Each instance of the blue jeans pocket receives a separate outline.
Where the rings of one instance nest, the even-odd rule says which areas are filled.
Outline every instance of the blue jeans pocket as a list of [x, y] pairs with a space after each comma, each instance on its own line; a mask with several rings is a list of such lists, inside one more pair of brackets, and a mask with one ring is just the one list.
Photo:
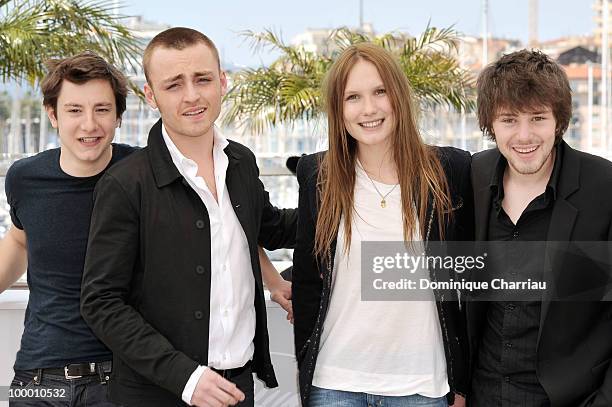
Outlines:
[[29, 387], [34, 384], [34, 373], [27, 371], [15, 371], [15, 374], [10, 386], [16, 388], [25, 388]]

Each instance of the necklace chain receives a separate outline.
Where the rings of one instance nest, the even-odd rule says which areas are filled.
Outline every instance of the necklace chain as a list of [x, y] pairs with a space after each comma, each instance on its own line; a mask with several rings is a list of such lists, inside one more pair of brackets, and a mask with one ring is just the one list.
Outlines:
[[381, 199], [380, 204], [381, 208], [385, 208], [386, 206], [386, 197], [394, 191], [395, 189], [399, 184], [395, 184], [387, 193], [383, 195], [379, 190], [372, 179], [371, 178], [368, 173], [359, 161], [360, 160], [357, 160], [358, 164], [360, 167], [364, 172], [374, 188], [377, 193], [380, 197]]

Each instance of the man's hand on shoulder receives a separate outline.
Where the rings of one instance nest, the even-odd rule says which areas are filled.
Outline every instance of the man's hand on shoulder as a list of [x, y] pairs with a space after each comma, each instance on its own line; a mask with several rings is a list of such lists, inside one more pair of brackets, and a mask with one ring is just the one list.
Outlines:
[[191, 405], [199, 407], [226, 407], [235, 405], [245, 399], [244, 393], [238, 389], [235, 384], [227, 380], [208, 367], [202, 374], [197, 384], [191, 399]]

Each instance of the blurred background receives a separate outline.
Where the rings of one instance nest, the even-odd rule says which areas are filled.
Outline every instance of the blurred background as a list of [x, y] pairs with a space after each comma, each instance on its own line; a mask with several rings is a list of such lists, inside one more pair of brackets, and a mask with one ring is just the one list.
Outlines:
[[[173, 26], [188, 26], [204, 32], [216, 43], [231, 85], [218, 123], [226, 136], [250, 147], [257, 155], [262, 179], [274, 204], [283, 207], [297, 206], [297, 182], [285, 165], [287, 158], [326, 149], [326, 119], [321, 107], [319, 85], [336, 54], [349, 44], [360, 41], [375, 41], [396, 54], [420, 102], [420, 129], [429, 144], [450, 145], [474, 152], [493, 146], [484, 139], [475, 119], [474, 81], [482, 68], [502, 55], [524, 48], [539, 49], [558, 61], [566, 70], [573, 93], [573, 117], [564, 139], [573, 147], [611, 159], [612, 155], [612, 125], [610, 61], [612, 38], [612, 0], [464, 0], [401, 1], [397, 0], [312, 0], [307, 3], [278, 0], [185, 1], [134, 0], [121, 2], [110, 0], [0, 0], [0, 238], [11, 224], [4, 189], [5, 172], [14, 161], [60, 144], [42, 108], [39, 81], [45, 75], [44, 60], [68, 56], [87, 49], [97, 52], [121, 68], [130, 77], [132, 92], [115, 142], [144, 146], [149, 129], [159, 116], [143, 103], [141, 90], [145, 80], [140, 63], [143, 47], [159, 32]], [[297, 406], [291, 330], [281, 309], [269, 302], [268, 316], [273, 357], [282, 388], [264, 392], [258, 384], [257, 406]], [[0, 325], [3, 329], [0, 357], [0, 385], [8, 384], [22, 326], [27, 290], [9, 290], [0, 297]], [[270, 254], [280, 270], [291, 264], [291, 252], [279, 251]], [[16, 287], [26, 288], [24, 277]]]

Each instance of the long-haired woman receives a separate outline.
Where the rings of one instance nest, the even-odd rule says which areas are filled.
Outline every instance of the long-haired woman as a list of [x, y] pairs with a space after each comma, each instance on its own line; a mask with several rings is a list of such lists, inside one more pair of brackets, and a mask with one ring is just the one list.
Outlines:
[[299, 369], [300, 394], [304, 406], [383, 406], [390, 407], [463, 405], [467, 384], [467, 363], [464, 320], [457, 302], [434, 301], [433, 292], [430, 301], [361, 301], [361, 243], [369, 241], [405, 241], [425, 243], [436, 240], [472, 240], [473, 216], [469, 153], [457, 149], [432, 147], [424, 144], [417, 129], [415, 105], [407, 78], [392, 54], [371, 43], [359, 43], [344, 50], [328, 72], [324, 88], [328, 120], [329, 151], [304, 157], [299, 162], [297, 173], [300, 186], [298, 232], [294, 261], [292, 294], [295, 323], [295, 346]]

